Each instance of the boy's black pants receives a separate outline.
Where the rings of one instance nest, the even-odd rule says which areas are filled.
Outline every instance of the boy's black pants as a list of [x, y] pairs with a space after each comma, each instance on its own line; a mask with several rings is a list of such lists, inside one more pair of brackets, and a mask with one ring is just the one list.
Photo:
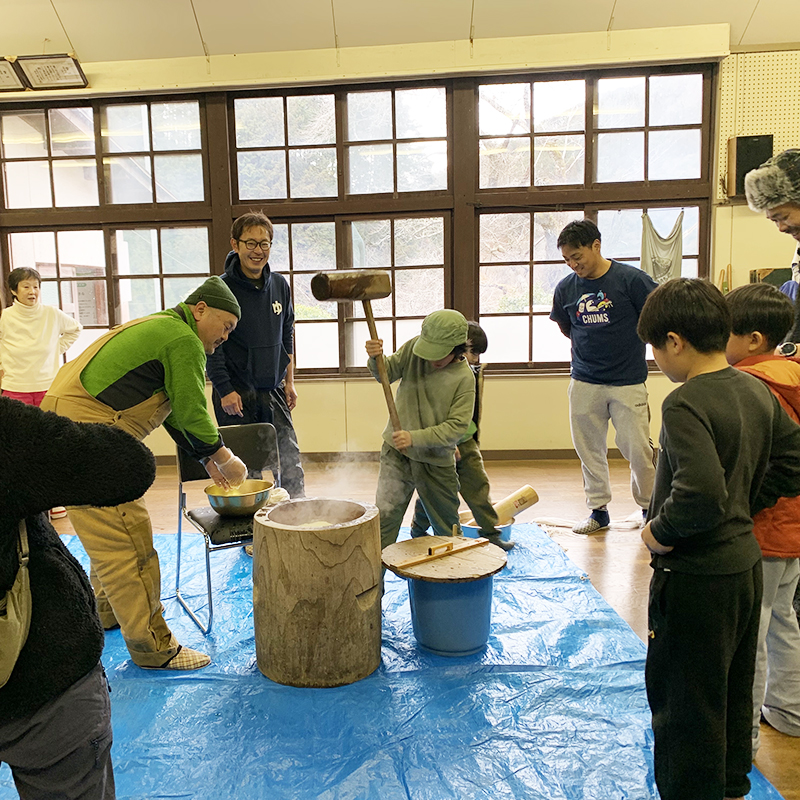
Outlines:
[[655, 738], [655, 778], [662, 800], [716, 800], [747, 795], [751, 786], [747, 776], [752, 766], [752, 696], [762, 585], [761, 561], [750, 570], [733, 575], [698, 575], [658, 569], [654, 573], [650, 587], [648, 650], [646, 664], [646, 684]]

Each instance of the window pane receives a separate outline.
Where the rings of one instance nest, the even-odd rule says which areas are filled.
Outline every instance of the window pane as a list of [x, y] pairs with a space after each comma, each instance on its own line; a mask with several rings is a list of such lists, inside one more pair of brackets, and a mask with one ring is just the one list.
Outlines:
[[167, 274], [186, 273], [210, 274], [208, 232], [204, 227], [196, 228], [182, 227], [180, 228], [162, 228], [161, 233], [162, 263], [162, 271]]
[[596, 127], [603, 128], [636, 127], [644, 125], [645, 92], [645, 77], [640, 77], [599, 79], [597, 83], [597, 106]]
[[698, 259], [694, 258], [684, 258], [682, 261], [681, 277], [694, 278], [698, 277], [699, 273]]
[[336, 268], [335, 225], [332, 221], [322, 223], [297, 223], [292, 226], [292, 265], [295, 270], [332, 270]]
[[152, 203], [151, 161], [149, 156], [135, 156], [133, 157], [116, 157], [104, 159], [104, 166], [106, 174], [107, 202], [116, 204]]
[[283, 199], [287, 198], [285, 153], [282, 151], [242, 152], [237, 154], [239, 195], [239, 200], [262, 199]]
[[648, 179], [653, 180], [695, 179], [701, 177], [701, 131], [697, 130], [682, 130], [650, 131], [648, 135]]
[[648, 214], [659, 235], [665, 236], [670, 233], [681, 210], [685, 213], [682, 227], [683, 255], [697, 255], [699, 251], [699, 209], [696, 205], [683, 208], [648, 208]]
[[153, 149], [159, 151], [200, 149], [201, 144], [199, 105], [195, 100], [186, 102], [153, 103], [151, 107], [151, 114], [153, 134]]
[[[353, 322], [346, 326], [346, 366], [350, 367], [355, 366], [365, 367], [368, 361], [364, 346], [366, 341], [371, 338], [366, 322]], [[393, 341], [392, 325], [390, 321], [376, 321], [377, 336], [383, 340], [385, 352], [390, 353], [398, 348]], [[419, 324], [418, 323], [412, 336], [419, 334]], [[399, 343], [402, 344], [405, 338]]]
[[[301, 323], [295, 326], [295, 349], [296, 367], [301, 368], [334, 368], [339, 366], [339, 340], [337, 323], [327, 323], [305, 324]], [[365, 353], [364, 363], [366, 363], [366, 355]], [[363, 341], [361, 344], [363, 353]]]
[[285, 142], [283, 98], [279, 97], [264, 97], [260, 98], [240, 98], [234, 100], [236, 147], [264, 147], [283, 146]]
[[61, 278], [104, 277], [106, 265], [103, 232], [99, 230], [85, 230], [83, 231], [61, 231], [57, 233], [59, 269]]
[[530, 133], [530, 101], [531, 85], [527, 83], [509, 84], [487, 85], [479, 86], [479, 134], [484, 135], [497, 135]]
[[49, 305], [59, 307], [59, 300], [58, 283], [55, 281], [43, 281], [41, 284], [41, 303], [44, 305]]
[[46, 131], [44, 112], [33, 111], [16, 114], [5, 114], [0, 117], [2, 124], [2, 150], [4, 158], [31, 158], [47, 156]]
[[702, 120], [702, 96], [703, 88], [702, 75], [663, 75], [650, 77], [649, 120], [651, 126], [666, 125], [699, 124]]
[[530, 330], [529, 316], [509, 317], [487, 317], [481, 316], [480, 323], [487, 335], [488, 347], [486, 353], [481, 358], [485, 363], [528, 362], [528, 354]]
[[348, 141], [355, 141], [392, 139], [392, 123], [391, 92], [359, 92], [347, 94]]
[[545, 315], [539, 315], [531, 317], [531, 329], [533, 356], [533, 362], [554, 362], [570, 360], [570, 340], [562, 334], [558, 326]]
[[337, 164], [335, 148], [294, 149], [289, 152], [290, 176], [290, 196], [294, 198], [309, 197], [334, 197], [338, 194], [337, 177]]
[[124, 275], [158, 274], [159, 270], [158, 257], [157, 231], [153, 229], [134, 229], [132, 230], [117, 230], [115, 235], [116, 245], [116, 262], [114, 266], [115, 274]]
[[644, 132], [625, 133], [601, 134], [597, 135], [597, 182], [603, 182], [643, 181], [644, 177]]
[[349, 147], [349, 193], [354, 194], [384, 193], [392, 192], [394, 188], [393, 169], [393, 152], [391, 144], [379, 145], [355, 146]]
[[444, 269], [395, 270], [394, 278], [396, 312], [397, 316], [418, 316], [427, 314], [444, 307]]
[[132, 152], [139, 152], [149, 150], [149, 126], [147, 112], [147, 105], [129, 105], [106, 106], [101, 109], [101, 122], [103, 149], [105, 153]]
[[269, 255], [269, 265], [272, 270], [289, 274], [288, 224], [273, 224], [273, 234], [272, 245]]
[[93, 155], [95, 151], [94, 126], [94, 116], [92, 108], [65, 108], [63, 109], [49, 109], [49, 114], [51, 153], [54, 156], [66, 156]]
[[480, 141], [479, 150], [480, 180], [480, 188], [492, 188], [522, 186], [530, 186], [530, 139], [525, 137], [506, 139], [484, 139]]
[[579, 210], [559, 212], [534, 212], [533, 245], [534, 261], [557, 261], [563, 264], [563, 259], [560, 251], [557, 246], [557, 239], [562, 229], [570, 222], [583, 219], [585, 214]]
[[353, 268], [385, 268], [391, 265], [391, 228], [389, 220], [372, 220], [368, 221], [359, 221], [351, 223], [352, 250]]
[[160, 290], [160, 284], [158, 279], [122, 279], [117, 282], [118, 292], [118, 304], [116, 308], [116, 321], [122, 323], [158, 312], [162, 310], [162, 304]]
[[8, 162], [4, 165], [5, 187], [5, 204], [7, 208], [45, 208], [52, 207], [52, 201], [49, 164], [45, 161], [22, 161], [20, 162]]
[[333, 144], [336, 140], [335, 109], [334, 95], [291, 96], [287, 98], [288, 129], [289, 145]]
[[481, 214], [480, 219], [480, 259], [481, 263], [494, 262], [509, 262], [522, 261], [526, 263], [530, 261], [530, 215], [526, 213], [510, 213], [506, 214]]
[[106, 282], [101, 280], [81, 280], [77, 281], [65, 281], [61, 282], [61, 288], [65, 312], [70, 313], [84, 326], [109, 325], [108, 309], [106, 289]]
[[480, 290], [479, 305], [481, 314], [494, 313], [527, 313], [529, 309], [529, 265], [519, 266], [481, 266], [480, 271]]
[[[549, 312], [552, 307], [554, 290], [560, 280], [570, 274], [571, 270], [565, 263], [559, 264], [538, 264], [534, 265], [532, 311]], [[556, 327], [560, 335], [560, 330]]]
[[164, 309], [172, 308], [179, 303], [184, 301], [195, 289], [203, 283], [203, 277], [178, 278], [164, 278], [163, 282], [164, 288]]
[[605, 258], [623, 260], [640, 257], [641, 253], [642, 221], [642, 209], [623, 209], [621, 210], [602, 210], [598, 212], [598, 227], [602, 236], [602, 251]]
[[56, 264], [55, 233], [51, 232], [28, 232], [24, 233], [10, 233], [9, 241], [11, 268], [26, 267], [31, 267], [38, 270], [43, 277], [57, 277]]
[[538, 136], [534, 138], [534, 185], [538, 186], [551, 185], [584, 184], [584, 161], [585, 137], [580, 135], [572, 136]]
[[313, 320], [324, 319], [337, 320], [338, 311], [336, 302], [321, 302], [315, 299], [310, 287], [311, 279], [315, 273], [294, 273], [293, 278], [293, 287], [292, 295], [295, 320]]
[[401, 219], [395, 220], [395, 266], [439, 265], [444, 263], [444, 223], [441, 217]]
[[533, 87], [534, 132], [585, 131], [585, 81], [581, 80], [559, 81], [535, 82]]
[[397, 143], [397, 171], [398, 191], [426, 191], [447, 189], [447, 143], [443, 141], [431, 142]]
[[447, 135], [446, 112], [446, 93], [444, 88], [428, 88], [401, 90], [396, 90], [396, 122], [397, 138], [424, 138], [443, 137]]
[[204, 197], [202, 155], [158, 155], [154, 157], [155, 162], [156, 196], [157, 202], [183, 202], [202, 201]]
[[99, 204], [98, 186], [95, 161], [87, 159], [68, 159], [53, 162], [53, 173], [56, 207], [95, 206]]

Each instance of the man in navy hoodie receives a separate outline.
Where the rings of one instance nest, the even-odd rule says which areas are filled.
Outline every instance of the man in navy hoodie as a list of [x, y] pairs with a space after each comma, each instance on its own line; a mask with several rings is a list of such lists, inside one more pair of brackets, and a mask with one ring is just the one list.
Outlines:
[[304, 496], [304, 475], [291, 413], [297, 402], [294, 380], [293, 336], [294, 314], [289, 285], [283, 276], [270, 270], [268, 259], [273, 236], [272, 222], [262, 213], [248, 213], [234, 220], [231, 233], [231, 250], [226, 259], [224, 281], [236, 297], [241, 308], [241, 320], [228, 340], [207, 358], [207, 372], [213, 386], [213, 404], [219, 426], [271, 421], [277, 431], [282, 483], [292, 498]]

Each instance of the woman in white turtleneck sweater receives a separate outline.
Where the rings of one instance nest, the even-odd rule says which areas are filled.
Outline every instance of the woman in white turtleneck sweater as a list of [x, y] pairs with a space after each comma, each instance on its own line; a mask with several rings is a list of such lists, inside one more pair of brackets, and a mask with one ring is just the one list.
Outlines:
[[14, 303], [0, 314], [0, 380], [2, 384], [2, 394], [38, 407], [60, 366], [61, 356], [77, 339], [83, 327], [72, 318], [55, 307], [42, 305], [40, 301], [40, 274], [33, 268], [16, 268], [10, 273], [8, 283]]

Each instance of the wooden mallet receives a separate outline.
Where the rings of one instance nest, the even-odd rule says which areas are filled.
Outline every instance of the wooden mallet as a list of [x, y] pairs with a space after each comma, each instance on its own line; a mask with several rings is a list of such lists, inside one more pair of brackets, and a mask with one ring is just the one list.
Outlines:
[[[319, 272], [311, 279], [311, 289], [315, 298], [320, 301], [328, 301], [345, 302], [362, 301], [370, 336], [374, 340], [378, 338], [370, 301], [387, 297], [391, 294], [391, 280], [388, 272], [381, 270], [338, 270], [331, 272]], [[384, 393], [393, 430], [398, 432], [402, 429], [397, 412], [382, 353], [376, 359], [378, 374]]]

